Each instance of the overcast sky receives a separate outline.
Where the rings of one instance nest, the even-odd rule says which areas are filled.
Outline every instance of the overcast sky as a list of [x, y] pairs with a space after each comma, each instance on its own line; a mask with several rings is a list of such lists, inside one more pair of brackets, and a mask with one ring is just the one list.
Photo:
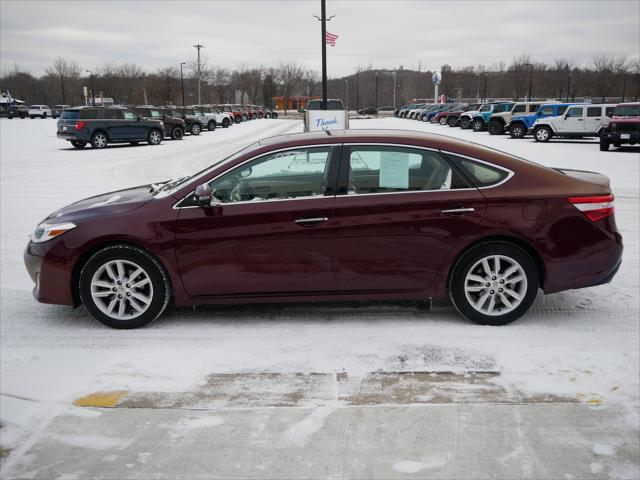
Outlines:
[[[294, 60], [309, 68], [320, 71], [320, 25], [312, 16], [320, 13], [320, 0], [192, 1], [179, 0], [79, 1], [0, 0], [1, 44], [1, 68], [14, 69], [14, 63], [36, 75], [41, 74], [57, 55], [77, 61], [84, 69], [95, 69], [105, 62], [136, 62], [149, 71], [162, 67], [174, 66], [195, 56], [194, 43], [204, 44], [203, 54], [209, 64], [229, 67], [275, 65], [280, 61]], [[423, 69], [436, 68], [443, 64], [458, 66], [484, 64], [488, 66], [503, 59], [507, 63], [524, 51], [536, 61], [552, 62], [559, 57], [571, 59], [578, 65], [590, 63], [594, 54], [604, 53], [636, 59], [640, 57], [640, 0], [603, 1], [579, 0], [563, 1], [417, 1], [327, 0], [328, 15], [335, 15], [327, 30], [339, 36], [336, 47], [328, 47], [328, 69], [330, 78], [353, 73], [357, 67], [371, 65], [378, 68], [417, 68], [420, 61]]]

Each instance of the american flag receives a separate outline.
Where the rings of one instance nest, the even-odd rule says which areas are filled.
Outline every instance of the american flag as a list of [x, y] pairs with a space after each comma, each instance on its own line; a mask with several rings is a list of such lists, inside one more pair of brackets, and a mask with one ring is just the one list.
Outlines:
[[336, 42], [336, 40], [340, 37], [327, 31], [326, 34], [326, 43], [331, 46], [335, 46]]

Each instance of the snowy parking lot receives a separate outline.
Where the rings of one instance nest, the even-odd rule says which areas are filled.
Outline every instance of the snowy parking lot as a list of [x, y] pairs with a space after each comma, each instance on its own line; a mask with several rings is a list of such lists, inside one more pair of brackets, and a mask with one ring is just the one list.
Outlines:
[[143, 330], [113, 331], [94, 321], [84, 309], [38, 304], [31, 296], [32, 285], [21, 259], [29, 232], [53, 210], [90, 195], [190, 174], [263, 137], [303, 131], [300, 120], [258, 120], [155, 146], [111, 146], [101, 150], [76, 150], [56, 137], [55, 120], [0, 120], [1, 234], [0, 281], [0, 442], [3, 478], [639, 478], [640, 424], [640, 149], [631, 147], [600, 153], [596, 140], [553, 140], [548, 144], [393, 118], [351, 120], [351, 128], [385, 128], [427, 131], [474, 141], [548, 166], [597, 171], [610, 177], [616, 200], [616, 218], [625, 246], [622, 266], [612, 284], [538, 297], [531, 311], [515, 323], [502, 327], [477, 326], [465, 320], [448, 304], [437, 304], [428, 312], [409, 302], [174, 308]]

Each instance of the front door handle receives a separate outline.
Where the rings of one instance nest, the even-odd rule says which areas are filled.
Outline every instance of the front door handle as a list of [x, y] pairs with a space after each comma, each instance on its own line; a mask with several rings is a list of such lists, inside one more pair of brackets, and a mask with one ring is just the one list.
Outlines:
[[303, 218], [297, 219], [296, 218], [295, 223], [300, 225], [309, 227], [316, 226], [329, 220], [327, 217], [314, 217], [312, 218]]
[[455, 207], [457, 208], [451, 208], [442, 210], [441, 213], [445, 215], [451, 216], [455, 216], [464, 215], [469, 213], [473, 213], [475, 210], [475, 208]]

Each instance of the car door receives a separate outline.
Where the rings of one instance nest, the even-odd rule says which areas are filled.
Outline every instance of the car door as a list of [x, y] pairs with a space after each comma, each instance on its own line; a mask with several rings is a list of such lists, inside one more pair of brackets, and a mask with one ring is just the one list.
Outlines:
[[579, 106], [575, 106], [569, 108], [563, 118], [563, 121], [559, 123], [559, 127], [558, 129], [560, 133], [565, 133], [570, 134], [572, 133], [581, 134], [585, 131], [584, 118], [584, 107]]
[[600, 106], [593, 106], [591, 107], [586, 107], [585, 128], [585, 133], [592, 133], [594, 136], [599, 130], [605, 117], [603, 111], [604, 107]]
[[127, 131], [127, 126], [125, 123], [122, 109], [118, 108], [108, 108], [103, 110], [104, 112], [104, 123], [108, 136], [111, 141], [119, 141], [129, 139], [130, 137]]
[[335, 235], [335, 265], [338, 288], [342, 292], [401, 291], [424, 291], [429, 287], [451, 248], [468, 235], [473, 235], [481, 220], [485, 209], [483, 197], [479, 190], [469, 185], [452, 165], [437, 151], [413, 147], [380, 145], [345, 145], [342, 153], [338, 195], [335, 200], [333, 212]]
[[188, 197], [181, 205], [177, 227], [176, 252], [184, 287], [193, 297], [290, 295], [321, 293], [336, 291], [336, 282], [332, 267], [332, 219], [339, 146], [295, 148], [263, 155], [248, 161], [209, 181], [219, 205], [214, 208], [197, 207]]
[[142, 117], [133, 111], [127, 109], [123, 109], [122, 114], [124, 118], [123, 122], [125, 127], [126, 134], [126, 138], [132, 140], [146, 140], [149, 128], [148, 122], [143, 120]]

